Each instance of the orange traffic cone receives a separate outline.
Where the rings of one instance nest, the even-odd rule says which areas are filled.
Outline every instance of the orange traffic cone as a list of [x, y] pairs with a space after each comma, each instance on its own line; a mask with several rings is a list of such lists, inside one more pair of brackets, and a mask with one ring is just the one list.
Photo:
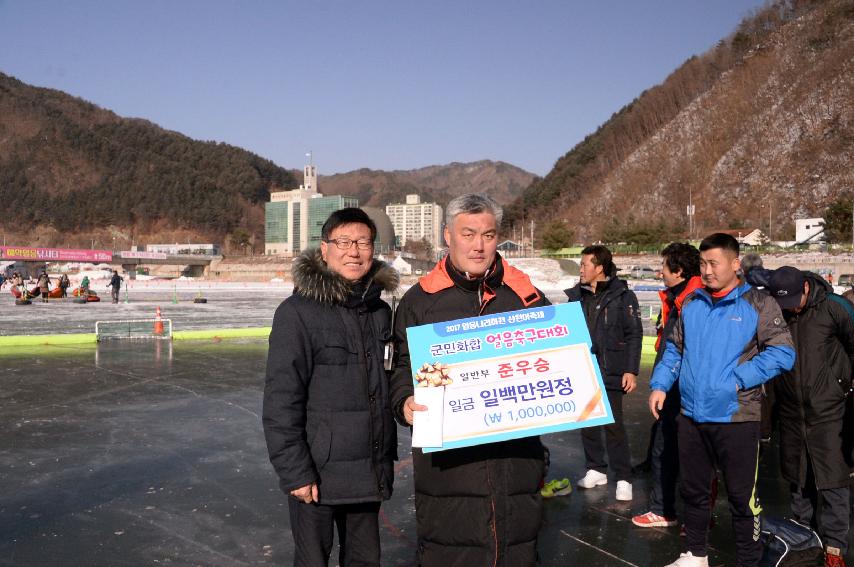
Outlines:
[[159, 306], [156, 309], [156, 313], [153, 331], [155, 335], [163, 335], [164, 331], [164, 326], [163, 324], [161, 310]]

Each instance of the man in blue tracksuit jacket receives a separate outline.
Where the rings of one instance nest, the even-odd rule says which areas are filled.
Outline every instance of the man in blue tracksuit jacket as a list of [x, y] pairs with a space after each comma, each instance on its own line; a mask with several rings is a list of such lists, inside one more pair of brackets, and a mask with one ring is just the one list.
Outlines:
[[656, 419], [668, 392], [678, 377], [681, 406], [678, 427], [678, 444], [681, 480], [680, 491], [684, 504], [687, 552], [667, 567], [708, 567], [707, 539], [710, 516], [710, 488], [715, 466], [721, 468], [727, 485], [738, 567], [757, 566], [762, 550], [759, 540], [759, 502], [755, 491], [763, 383], [793, 367], [795, 353], [791, 337], [780, 309], [774, 299], [739, 279], [739, 244], [732, 236], [717, 232], [700, 243], [701, 273], [705, 287], [697, 290], [684, 301], [679, 320], [668, 339], [663, 357], [654, 370], [651, 380], [650, 408]]

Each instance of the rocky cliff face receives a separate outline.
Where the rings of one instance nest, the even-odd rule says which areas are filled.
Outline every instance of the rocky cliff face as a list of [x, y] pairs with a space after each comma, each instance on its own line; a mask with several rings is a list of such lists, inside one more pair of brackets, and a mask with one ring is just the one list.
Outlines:
[[[851, 166], [854, 152], [854, 3], [846, 0], [799, 4], [791, 3], [772, 5], [743, 23], [739, 30], [706, 55], [688, 61], [662, 85], [646, 92], [585, 142], [594, 155], [572, 176], [559, 166], [543, 180], [541, 190], [551, 190], [555, 197], [551, 203], [536, 203], [525, 212], [554, 210], [557, 218], [572, 218], [582, 239], [597, 238], [606, 222], [641, 223], [663, 220], [687, 228], [686, 209], [690, 196], [696, 207], [696, 232], [742, 225], [768, 227], [769, 211], [776, 239], [787, 235], [795, 217], [820, 215], [829, 202], [840, 197], [854, 197], [854, 170]], [[630, 127], [633, 113], [641, 124], [640, 135]], [[584, 179], [584, 191], [579, 189], [578, 179]]]

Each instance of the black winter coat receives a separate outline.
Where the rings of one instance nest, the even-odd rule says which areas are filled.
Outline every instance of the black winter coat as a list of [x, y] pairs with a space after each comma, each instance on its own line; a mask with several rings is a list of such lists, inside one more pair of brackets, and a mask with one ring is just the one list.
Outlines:
[[838, 488], [848, 485], [851, 470], [844, 457], [842, 444], [843, 424], [847, 393], [850, 388], [854, 366], [854, 321], [842, 302], [848, 301], [838, 296], [833, 296], [831, 286], [817, 275], [805, 271], [810, 290], [806, 306], [798, 315], [784, 312], [797, 354], [794, 369], [774, 379], [776, 402], [779, 412], [782, 475], [789, 482], [801, 487], [806, 486], [807, 458], [814, 469], [816, 489]]
[[396, 427], [388, 400], [388, 377], [383, 366], [384, 345], [391, 340], [390, 308], [380, 297], [381, 289], [392, 290], [397, 287], [397, 273], [385, 263], [375, 261], [364, 283], [354, 285], [328, 269], [316, 249], [305, 253], [294, 262], [294, 293], [281, 304], [275, 314], [269, 344], [263, 407], [263, 423], [270, 459], [279, 477], [281, 489], [286, 493], [314, 482], [318, 483], [319, 503], [329, 505], [379, 501], [391, 497], [393, 477], [393, 461], [396, 457]]
[[[415, 481], [416, 512], [418, 537], [417, 564], [424, 567], [523, 567], [535, 565], [537, 560], [536, 542], [542, 521], [542, 503], [538, 488], [544, 473], [544, 449], [538, 436], [426, 454], [414, 447], [412, 452]], [[401, 424], [405, 424], [401, 409], [406, 398], [413, 395], [413, 381], [406, 338], [406, 327], [481, 315], [500, 313], [549, 304], [541, 292], [535, 289], [525, 275], [503, 263], [499, 256], [495, 269], [486, 280], [466, 280], [452, 267], [446, 270], [444, 259], [403, 297], [396, 315], [395, 334], [400, 354], [392, 380], [392, 403]]]
[[572, 288], [565, 290], [569, 303], [580, 300], [592, 341], [592, 352], [596, 356], [605, 385], [607, 390], [622, 390], [622, 378], [625, 373], [639, 375], [643, 333], [637, 298], [622, 279], [612, 278], [605, 281], [598, 282], [595, 293], [589, 285], [580, 283]]

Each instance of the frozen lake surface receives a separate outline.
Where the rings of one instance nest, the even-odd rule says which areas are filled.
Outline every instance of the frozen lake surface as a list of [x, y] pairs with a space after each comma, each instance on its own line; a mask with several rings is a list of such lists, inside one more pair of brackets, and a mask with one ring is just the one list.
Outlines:
[[[267, 457], [260, 419], [266, 342], [114, 341], [97, 345], [11, 349], [0, 352], [0, 541], [0, 566], [105, 566], [184, 565], [229, 566], [291, 564], [293, 545], [288, 526], [287, 504]], [[613, 492], [614, 484], [546, 501], [539, 551], [543, 566], [583, 565], [587, 567], [656, 566], [674, 560], [681, 548], [678, 528], [645, 530], [631, 526], [631, 515], [645, 511], [648, 477], [635, 478], [633, 503], [616, 502]], [[416, 542], [409, 432], [401, 428], [394, 496], [382, 508], [383, 565], [411, 566]], [[569, 432], [543, 437], [552, 454], [551, 477], [568, 477], [574, 482], [585, 473], [579, 433]], [[634, 463], [643, 460], [651, 418], [646, 408], [647, 370], [636, 393], [626, 397], [625, 411]], [[760, 493], [767, 513], [786, 515], [789, 489], [780, 479], [776, 451], [769, 451], [760, 466]], [[715, 508], [717, 525], [711, 532], [713, 566], [734, 564], [724, 486]], [[264, 298], [263, 303], [270, 313], [278, 299]], [[48, 313], [39, 305], [27, 313]], [[122, 309], [108, 304], [89, 308]], [[239, 316], [240, 306], [228, 311]]]
[[[101, 301], [82, 304], [73, 303], [71, 298], [52, 300], [43, 304], [40, 298], [33, 299], [31, 305], [16, 306], [12, 295], [5, 288], [0, 296], [0, 335], [32, 335], [74, 333], [94, 333], [96, 320], [109, 320], [152, 319], [158, 306], [162, 309], [162, 317], [173, 320], [173, 330], [188, 330], [270, 326], [276, 308], [283, 299], [291, 294], [292, 286], [288, 284], [229, 284], [225, 285], [169, 287], [165, 286], [144, 286], [136, 284], [126, 292], [123, 288], [119, 304], [112, 304], [108, 291], [101, 286], [92, 288], [102, 297]], [[209, 302], [200, 305], [192, 302], [200, 292]]]
[[[293, 287], [291, 283], [234, 283], [181, 281], [174, 284], [162, 281], [132, 282], [128, 290], [122, 289], [119, 304], [112, 304], [105, 284], [93, 284], [92, 288], [102, 298], [100, 302], [81, 304], [72, 303], [71, 298], [52, 300], [45, 304], [38, 298], [33, 299], [31, 305], [17, 306], [7, 285], [0, 293], [0, 336], [78, 333], [95, 333], [95, 321], [142, 319], [153, 319], [157, 306], [161, 307], [163, 317], [172, 320], [174, 331], [258, 327], [270, 327], [276, 307], [292, 293]], [[656, 292], [637, 292], [640, 303], [647, 306], [644, 312], [646, 334], [654, 334], [653, 327], [647, 315], [657, 313], [659, 301]], [[542, 287], [543, 291], [553, 303], [563, 303], [567, 299], [561, 288]], [[200, 294], [209, 301], [204, 304], [193, 303], [193, 299]], [[397, 297], [402, 297], [404, 290], [400, 290]], [[573, 283], [560, 280], [560, 284]]]

